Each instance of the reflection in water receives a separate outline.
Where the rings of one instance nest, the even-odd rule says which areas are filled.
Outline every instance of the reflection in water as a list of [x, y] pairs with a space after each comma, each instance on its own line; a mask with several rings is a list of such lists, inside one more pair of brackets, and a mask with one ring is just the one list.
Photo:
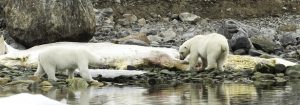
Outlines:
[[252, 84], [220, 84], [206, 85], [198, 83], [199, 84], [184, 84], [173, 86], [169, 86], [161, 85], [149, 87], [140, 87], [128, 86], [120, 87], [110, 86], [99, 88], [90, 87], [85, 89], [74, 91], [67, 88], [51, 88], [48, 92], [40, 91], [42, 90], [31, 91], [11, 89], [0, 89], [0, 96], [6, 96], [22, 92], [39, 93], [44, 95], [48, 97], [59, 101], [65, 103], [72, 105], [200, 105], [198, 104], [205, 105], [267, 105], [288, 104], [292, 105], [300, 103], [299, 99], [300, 91], [300, 82], [292, 82], [285, 86], [255, 86]]

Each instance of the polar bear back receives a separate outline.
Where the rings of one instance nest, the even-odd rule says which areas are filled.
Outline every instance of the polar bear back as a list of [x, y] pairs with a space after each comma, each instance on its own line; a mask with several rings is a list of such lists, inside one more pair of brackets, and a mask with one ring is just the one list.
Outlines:
[[57, 46], [55, 47], [50, 47], [44, 51], [43, 51], [40, 53], [38, 58], [40, 63], [43, 64], [52, 65], [56, 66], [57, 69], [73, 69], [77, 68], [78, 64], [82, 63], [95, 64], [99, 61], [97, 61], [97, 56], [87, 50], [83, 48], [79, 48], [61, 47], [63, 46], [57, 47]]
[[228, 47], [229, 46], [226, 38], [222, 35], [215, 33], [211, 33], [213, 34], [202, 35], [198, 35], [192, 38], [188, 44], [190, 44], [190, 49], [195, 49], [200, 53], [202, 57], [206, 58], [207, 54], [212, 53], [212, 51], [221, 52], [223, 51], [219, 51], [217, 50], [222, 50], [222, 48], [226, 48], [223, 50], [226, 50], [225, 52], [229, 52], [227, 50], [229, 50]]

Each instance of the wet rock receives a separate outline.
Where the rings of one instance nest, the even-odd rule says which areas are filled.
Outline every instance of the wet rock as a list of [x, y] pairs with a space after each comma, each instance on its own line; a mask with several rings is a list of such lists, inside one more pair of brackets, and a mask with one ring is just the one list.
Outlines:
[[89, 84], [92, 86], [101, 87], [105, 85], [103, 82], [93, 81], [92, 80]]
[[300, 65], [294, 65], [296, 66], [288, 67], [286, 71], [286, 75], [287, 75], [291, 78], [300, 78]]
[[273, 72], [278, 73], [285, 73], [287, 68], [286, 67], [285, 65], [281, 64], [276, 64], [274, 67], [275, 71]]
[[251, 78], [257, 81], [263, 81], [274, 80], [275, 76], [275, 75], [267, 73], [263, 73], [257, 72], [253, 74], [255, 75]]
[[48, 81], [44, 81], [39, 84], [41, 87], [53, 87], [52, 83], [51, 83]]
[[256, 63], [255, 70], [256, 71], [262, 73], [270, 73], [270, 74], [274, 73], [275, 69], [274, 70], [274, 66], [264, 63], [258, 63], [257, 65]]
[[280, 77], [275, 77], [275, 81], [279, 83], [282, 83], [288, 81], [284, 78]]
[[168, 69], [165, 69], [163, 70], [159, 73], [164, 74], [171, 76], [175, 76], [177, 74], [175, 72], [167, 70]]
[[43, 80], [39, 77], [35, 76], [29, 76], [28, 79], [31, 80], [35, 81], [36, 82], [41, 82]]
[[179, 19], [184, 22], [195, 22], [198, 21], [196, 20], [200, 18], [200, 17], [194, 14], [189, 13], [187, 12], [183, 12], [185, 13], [180, 13], [179, 15]]
[[11, 37], [23, 45], [27, 47], [31, 47], [37, 45], [54, 42], [61, 41], [77, 41], [84, 42], [90, 40], [94, 34], [95, 30], [95, 14], [94, 14], [92, 2], [88, 0], [84, 1], [77, 0], [69, 1], [51, 1], [47, 2], [44, 0], [28, 0], [21, 2], [18, 0], [10, 0], [6, 2], [5, 13], [5, 17], [7, 21], [7, 29]]
[[69, 79], [65, 80], [67, 81], [67, 87], [68, 85], [69, 89], [76, 90], [84, 88], [86, 88], [90, 85], [87, 83], [88, 82], [81, 78], [75, 78], [73, 79]]

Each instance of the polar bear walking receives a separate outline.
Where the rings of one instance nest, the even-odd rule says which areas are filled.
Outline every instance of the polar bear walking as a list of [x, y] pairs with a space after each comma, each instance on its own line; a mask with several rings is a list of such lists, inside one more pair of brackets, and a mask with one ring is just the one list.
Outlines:
[[213, 34], [203, 35], [198, 35], [186, 41], [181, 45], [179, 49], [180, 57], [181, 60], [185, 59], [189, 54], [189, 66], [188, 70], [195, 70], [195, 68], [198, 63], [198, 59], [200, 56], [202, 63], [202, 69], [207, 70], [214, 69], [218, 69], [222, 71], [223, 71], [223, 66], [224, 62], [226, 59], [229, 52], [229, 46], [226, 38], [222, 35], [215, 33], [211, 33]]
[[68, 73], [69, 79], [74, 78], [74, 72], [78, 67], [81, 77], [87, 81], [94, 81], [91, 76], [88, 69], [88, 65], [96, 65], [100, 63], [98, 57], [90, 52], [83, 48], [77, 48], [58, 46], [54, 46], [50, 47], [46, 50], [40, 53], [38, 57], [38, 66], [37, 70], [34, 74], [34, 76], [42, 77], [46, 72], [49, 80], [52, 80], [57, 81], [57, 79], [55, 76], [55, 71], [58, 70], [68, 70]]

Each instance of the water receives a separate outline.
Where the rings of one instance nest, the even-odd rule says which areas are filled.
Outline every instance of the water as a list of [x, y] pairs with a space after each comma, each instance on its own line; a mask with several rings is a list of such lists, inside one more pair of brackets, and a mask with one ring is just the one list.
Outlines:
[[261, 85], [247, 84], [231, 83], [215, 84], [189, 83], [177, 85], [176, 86], [160, 85], [148, 87], [126, 86], [108, 86], [100, 88], [92, 87], [75, 91], [65, 88], [52, 88], [46, 92], [41, 90], [31, 91], [21, 88], [16, 88], [4, 89], [0, 90], [0, 97], [7, 96], [15, 94], [22, 92], [31, 93], [39, 93], [44, 95], [50, 98], [72, 105], [300, 105], [300, 81], [296, 81], [294, 82], [290, 82], [285, 85], [278, 86], [274, 85]]

